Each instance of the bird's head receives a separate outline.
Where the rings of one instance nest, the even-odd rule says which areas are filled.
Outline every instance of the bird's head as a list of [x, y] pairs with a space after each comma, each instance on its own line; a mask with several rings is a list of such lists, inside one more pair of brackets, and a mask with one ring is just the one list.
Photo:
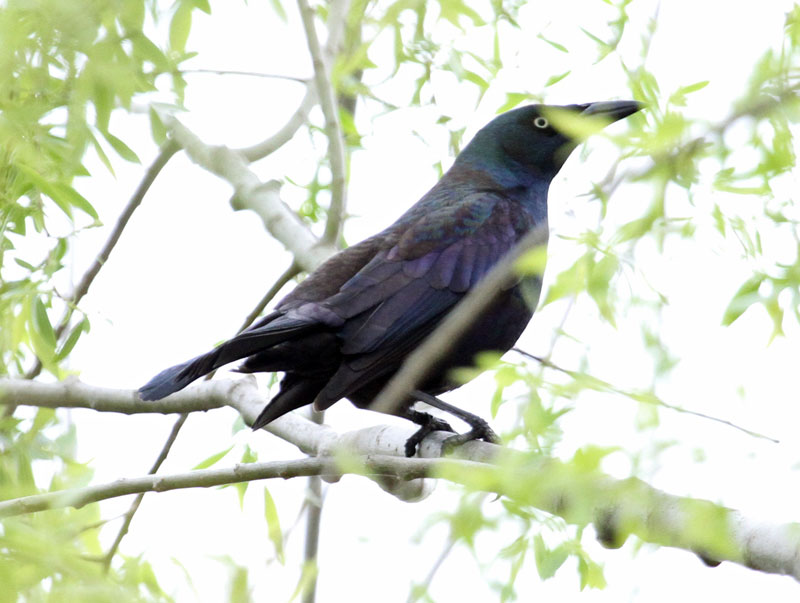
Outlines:
[[556, 174], [573, 149], [587, 136], [613, 122], [624, 118], [642, 109], [643, 105], [636, 101], [609, 101], [561, 106], [535, 104], [511, 110], [498, 116], [478, 132], [472, 140], [463, 150], [456, 161], [518, 177], [525, 175], [550, 179]]

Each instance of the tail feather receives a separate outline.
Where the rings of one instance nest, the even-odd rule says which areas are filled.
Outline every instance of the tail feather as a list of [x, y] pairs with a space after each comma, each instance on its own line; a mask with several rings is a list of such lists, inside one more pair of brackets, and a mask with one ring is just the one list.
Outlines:
[[182, 389], [197, 379], [224, 365], [256, 353], [313, 329], [317, 326], [313, 323], [292, 320], [282, 321], [279, 316], [275, 322], [242, 333], [209, 352], [183, 363], [169, 368], [159, 373], [138, 390], [142, 400], [158, 400]]
[[257, 430], [283, 415], [293, 410], [312, 403], [319, 392], [325, 384], [325, 379], [317, 380], [312, 380], [297, 378], [287, 375], [281, 384], [281, 390], [266, 406], [261, 412], [253, 424], [252, 429]]

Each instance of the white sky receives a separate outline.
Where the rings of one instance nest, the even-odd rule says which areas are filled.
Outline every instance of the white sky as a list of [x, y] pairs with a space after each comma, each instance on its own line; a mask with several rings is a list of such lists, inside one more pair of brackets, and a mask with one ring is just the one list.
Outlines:
[[[663, 411], [657, 431], [636, 432], [634, 403], [601, 395], [586, 400], [565, 421], [564, 456], [587, 444], [619, 445], [634, 451], [674, 438], [681, 442], [643, 473], [652, 484], [676, 494], [701, 496], [777, 521], [797, 520], [800, 492], [793, 467], [800, 458], [794, 439], [799, 419], [793, 374], [799, 345], [796, 328], [768, 345], [769, 319], [759, 310], [748, 312], [730, 329], [718, 327], [724, 307], [752, 267], [741, 262], [738, 246], [715, 235], [710, 222], [700, 222], [696, 239], [638, 253], [636, 269], [615, 282], [621, 289], [645, 287], [641, 274], [671, 300], [658, 328], [681, 363], [659, 393], [669, 402], [728, 419], [781, 440], [776, 446], [707, 421]], [[75, 348], [74, 365], [88, 384], [136, 388], [160, 369], [202, 352], [230, 335], [291, 258], [251, 214], [229, 209], [230, 187], [178, 155], [158, 179], [83, 305], [92, 317], [92, 332]], [[234, 490], [195, 490], [147, 496], [123, 545], [122, 552], [151, 559], [165, 588], [181, 601], [222, 601], [228, 574], [218, 557], [226, 555], [249, 568], [255, 600], [288, 600], [294, 588], [302, 554], [302, 525], [288, 542], [286, 567], [274, 561], [263, 518], [261, 484], [252, 484], [240, 513]], [[434, 513], [455, 509], [459, 491], [444, 484], [419, 504], [398, 503], [364, 478], [347, 477], [328, 491], [323, 517], [319, 601], [405, 601], [411, 582], [422, 580], [445, 544], [447, 526], [424, 523]], [[432, 81], [439, 109], [467, 127], [468, 137], [488, 121], [507, 91], [539, 91], [549, 76], [571, 69], [572, 74], [545, 92], [548, 103], [582, 102], [630, 97], [615, 57], [594, 65], [594, 45], [580, 32], [579, 25], [604, 38], [600, 24], [614, 14], [602, 1], [531, 3], [520, 12], [521, 31], [504, 31], [507, 67], [476, 111], [469, 87], [441, 77]], [[763, 50], [780, 42], [787, 2], [725, 3], [675, 0], [661, 3], [658, 30], [648, 61], [666, 98], [677, 87], [708, 79], [712, 83], [689, 98], [688, 114], [713, 122], [723, 119]], [[797, 598], [797, 586], [791, 579], [762, 575], [727, 563], [711, 571], [686, 552], [646, 547], [633, 559], [633, 542], [619, 551], [605, 551], [586, 537], [585, 544], [606, 568], [607, 590], [579, 592], [572, 561], [552, 580], [540, 583], [532, 563], [517, 578], [519, 600], [592, 601], [753, 600]], [[377, 117], [361, 106], [364, 149], [353, 153], [346, 237], [352, 243], [386, 226], [435, 182], [434, 161], [448, 163], [447, 134], [430, 109], [409, 109]], [[305, 44], [291, 2], [289, 26], [279, 23], [266, 2], [214, 3], [212, 17], [197, 16], [188, 47], [202, 51], [190, 66], [310, 76]], [[184, 122], [206, 141], [235, 147], [255, 143], [276, 129], [294, 110], [302, 94], [301, 85], [276, 80], [190, 75]], [[81, 460], [92, 460], [96, 483], [145, 474], [173, 424], [173, 417], [124, 417], [77, 411]], [[589, 347], [593, 373], [623, 387], [648, 384], [651, 360], [643, 355], [638, 321], [621, 317], [618, 331], [598, 323], [591, 304], [577, 304], [567, 325]], [[231, 433], [234, 411], [221, 410], [190, 417], [162, 472], [181, 472], [234, 443], [238, 446], [219, 466], [237, 461], [244, 443], [259, 451], [261, 460], [298, 458], [296, 450], [264, 433]], [[578, 232], [597, 223], [597, 208], [580, 196], [611, 162], [608, 142], [592, 141], [592, 153], [575, 152], [550, 189], [550, 216], [554, 233]], [[495, 600], [489, 579], [505, 580], [506, 564], [492, 565], [495, 550], [513, 539], [512, 529], [484, 536], [481, 574], [469, 553], [458, 547], [443, 565], [431, 589], [436, 601]], [[82, 188], [108, 226], [83, 236], [75, 255], [78, 276], [97, 250], [141, 175], [140, 166], [120, 166], [115, 180], [98, 167]], [[282, 152], [255, 167], [264, 180], [287, 175], [303, 183], [315, 169], [307, 140], [301, 137]], [[531, 351], [545, 349], [566, 308], [557, 302], [539, 312], [520, 344]], [[291, 525], [302, 502], [304, 480], [268, 483], [285, 530]], [[650, 194], [624, 184], [611, 202], [608, 227], [642, 213]], [[154, 155], [143, 117], [114, 116], [118, 133], [148, 164]], [[341, 431], [391, 420], [344, 403], [337, 404], [326, 419]], [[450, 398], [487, 417], [491, 380], [481, 378]], [[567, 266], [576, 252], [569, 241], [552, 237], [548, 276]], [[396, 102], [409, 98], [410, 80], [399, 76], [376, 89]], [[643, 31], [656, 3], [640, 0], [629, 6], [633, 29]], [[573, 367], [584, 349], [559, 343], [556, 358]], [[639, 37], [631, 29], [620, 50], [636, 65]], [[454, 44], [488, 52], [490, 41], [471, 36]], [[534, 38], [539, 31], [571, 49], [567, 55]], [[102, 505], [104, 518], [125, 511], [127, 499]], [[717, 197], [705, 197], [683, 210], [701, 215]], [[607, 468], [627, 476], [628, 461], [619, 454]], [[287, 199], [302, 199], [304, 192], [287, 183], [282, 191]], [[194, 593], [172, 559], [179, 559], [194, 580]], [[436, 33], [444, 40], [459, 33], [446, 26]], [[705, 450], [706, 462], [694, 462], [697, 448]]]

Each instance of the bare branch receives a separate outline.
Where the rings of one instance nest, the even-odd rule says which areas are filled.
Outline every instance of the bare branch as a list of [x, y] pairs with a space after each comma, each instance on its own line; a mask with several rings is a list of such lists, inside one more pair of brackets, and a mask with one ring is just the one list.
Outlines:
[[255, 320], [263, 311], [269, 303], [287, 283], [301, 272], [299, 266], [293, 262], [287, 270], [281, 275], [244, 320], [238, 332], [240, 333], [252, 324]]
[[292, 138], [299, 128], [303, 126], [306, 122], [311, 109], [316, 105], [317, 97], [314, 87], [309, 85], [303, 98], [300, 104], [294, 113], [278, 132], [265, 140], [249, 147], [238, 149], [238, 152], [249, 161], [254, 161], [264, 158], [277, 150]]
[[[129, 528], [134, 516], [138, 510], [144, 497], [144, 492], [138, 494], [124, 516], [123, 522], [112, 545], [104, 556], [102, 561], [106, 573], [109, 569], [112, 561], [120, 545], [122, 540], [128, 532]], [[153, 475], [157, 473], [160, 467], [166, 459], [180, 431], [187, 419], [189, 415], [184, 412], [175, 422], [169, 436], [163, 446], [156, 460], [149, 471], [147, 475]]]
[[228, 75], [274, 79], [278, 79], [290, 81], [303, 84], [307, 84], [309, 80], [298, 77], [281, 74], [248, 71], [201, 68], [185, 69], [180, 70], [181, 75], [193, 74]]
[[[196, 487], [207, 487], [253, 480], [318, 475], [332, 481], [347, 473], [366, 475], [380, 482], [418, 482], [427, 477], [445, 479], [479, 491], [492, 492], [561, 517], [570, 523], [581, 526], [593, 524], [600, 540], [610, 547], [620, 546], [630, 534], [647, 542], [691, 551], [711, 560], [733, 562], [766, 572], [789, 575], [800, 581], [800, 524], [777, 524], [752, 520], [735, 511], [704, 500], [667, 494], [635, 478], [620, 480], [555, 459], [528, 455], [483, 442], [469, 442], [459, 449], [461, 456], [470, 459], [404, 458], [401, 454], [408, 430], [386, 426], [337, 435], [316, 425], [317, 429], [315, 446], [318, 457], [299, 460], [237, 465], [228, 468], [197, 471], [169, 476], [147, 476], [77, 489], [36, 495], [0, 502], [0, 516], [11, 516], [67, 506], [77, 507], [93, 502], [134, 493]], [[437, 454], [447, 433], [437, 432], [427, 437], [420, 448], [423, 455]], [[336, 452], [348, 450], [346, 467], [336, 463]], [[230, 394], [235, 397], [237, 388], [229, 388]]]
[[[305, 500], [306, 514], [306, 525], [304, 555], [304, 565], [317, 564], [323, 501], [322, 480], [320, 476], [310, 476], [308, 480]], [[303, 603], [314, 603], [316, 596], [317, 582], [316, 575], [303, 591]], [[324, 412], [315, 412], [312, 407], [310, 412], [311, 420], [318, 424], [322, 424], [324, 420]]]
[[[292, 138], [299, 128], [305, 124], [311, 110], [317, 103], [316, 86], [305, 80], [299, 80], [307, 83], [306, 94], [295, 112], [277, 133], [260, 143], [237, 150], [249, 161], [257, 161], [276, 151]], [[328, 38], [323, 53], [324, 57], [329, 61], [338, 54], [344, 34], [347, 11], [349, 0], [334, 0], [329, 7], [327, 24]]]
[[[328, 70], [316, 32], [314, 22], [314, 14], [306, 0], [297, 0], [314, 69], [316, 87], [326, 124], [325, 128], [328, 139], [328, 154], [332, 174], [331, 185], [331, 201], [323, 241], [329, 244], [336, 244], [340, 236], [346, 205], [346, 157], [335, 92], [331, 83]], [[343, 21], [349, 5], [349, 0], [339, 0], [332, 15]]]
[[[59, 340], [69, 325], [75, 307], [85, 295], [99, 272], [105, 264], [120, 238], [132, 215], [141, 203], [155, 179], [169, 160], [179, 149], [178, 145], [170, 140], [163, 145], [153, 163], [149, 166], [135, 191], [120, 215], [113, 229], [101, 250], [89, 268], [83, 275], [67, 302], [68, 306], [63, 317], [55, 331], [56, 339]], [[37, 358], [36, 362], [26, 375], [26, 379], [33, 379], [40, 374], [42, 367], [41, 361]]]
[[240, 153], [223, 146], [211, 146], [204, 143], [172, 114], [162, 113], [162, 120], [173, 136], [194, 162], [230, 183], [236, 192], [232, 203], [235, 210], [248, 209], [258, 214], [268, 231], [293, 254], [297, 263], [305, 270], [311, 271], [336, 251], [330, 244], [320, 242], [294, 212], [286, 206], [279, 195], [280, 183], [274, 180], [264, 183], [250, 169], [245, 159]]
[[489, 306], [498, 294], [516, 278], [515, 267], [516, 262], [526, 251], [546, 243], [548, 236], [548, 226], [544, 224], [535, 228], [514, 246], [465, 297], [456, 307], [405, 361], [400, 369], [378, 395], [370, 406], [372, 410], [391, 414], [403, 400], [405, 396], [421, 382], [439, 359], [450, 351], [475, 318]]
[[641, 403], [653, 404], [671, 410], [722, 424], [742, 432], [753, 437], [766, 440], [776, 444], [781, 442], [770, 436], [749, 429], [725, 419], [669, 403], [657, 397], [652, 393], [642, 394], [638, 392], [625, 390], [617, 387], [608, 382], [583, 372], [568, 370], [554, 363], [547, 357], [540, 357], [525, 351], [515, 346], [512, 350], [527, 358], [537, 361], [544, 367], [563, 373], [578, 382], [582, 381], [587, 382], [592, 389], [618, 394]]
[[149, 402], [142, 401], [134, 390], [105, 388], [86, 385], [74, 378], [68, 378], [63, 381], [54, 383], [13, 379], [0, 379], [0, 405], [20, 405], [51, 408], [83, 408], [106, 412], [116, 412], [126, 414], [155, 413], [162, 414], [203, 411], [221, 407], [226, 405], [224, 393], [211, 388], [199, 389], [184, 393], [180, 392], [161, 400]]

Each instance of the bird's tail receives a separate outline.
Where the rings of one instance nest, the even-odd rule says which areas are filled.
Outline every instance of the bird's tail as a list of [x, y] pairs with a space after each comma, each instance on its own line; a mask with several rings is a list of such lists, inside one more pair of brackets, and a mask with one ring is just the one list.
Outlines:
[[169, 368], [159, 373], [137, 391], [143, 400], [158, 400], [182, 389], [197, 379], [226, 364], [246, 357], [316, 328], [314, 323], [293, 319], [286, 319], [283, 315], [275, 316], [274, 322], [260, 322], [258, 327], [244, 332], [207, 353], [183, 363]]

